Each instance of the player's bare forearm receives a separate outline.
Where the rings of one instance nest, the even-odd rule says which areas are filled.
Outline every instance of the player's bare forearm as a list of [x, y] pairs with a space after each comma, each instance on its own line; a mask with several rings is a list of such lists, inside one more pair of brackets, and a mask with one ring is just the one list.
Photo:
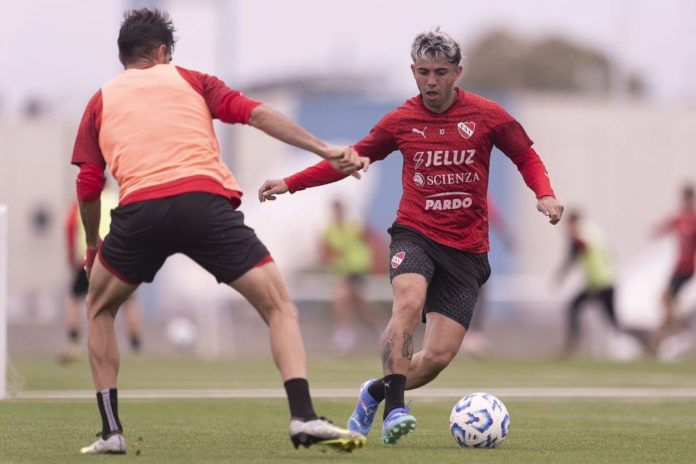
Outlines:
[[261, 105], [252, 110], [249, 121], [250, 125], [283, 142], [314, 153], [331, 163], [332, 167], [337, 171], [347, 175], [352, 174], [361, 169], [366, 170], [367, 166], [364, 161], [352, 147], [331, 145], [318, 138], [288, 117], [266, 105]]
[[97, 248], [100, 240], [99, 234], [99, 230], [101, 214], [101, 200], [99, 199], [92, 201], [79, 201], [80, 213], [85, 232], [86, 243], [89, 248]]
[[329, 151], [330, 145], [319, 139], [288, 117], [269, 106], [263, 104], [253, 109], [249, 122], [250, 125], [281, 141], [297, 147], [314, 153], [325, 159], [329, 158]]

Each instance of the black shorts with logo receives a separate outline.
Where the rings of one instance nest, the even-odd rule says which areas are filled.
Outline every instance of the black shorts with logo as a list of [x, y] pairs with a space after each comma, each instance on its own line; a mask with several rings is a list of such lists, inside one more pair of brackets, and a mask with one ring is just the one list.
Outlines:
[[88, 281], [84, 267], [80, 266], [79, 268], [75, 268], [72, 286], [71, 289], [71, 294], [75, 297], [83, 297], [87, 294], [88, 290]]
[[407, 227], [395, 223], [388, 231], [392, 239], [390, 247], [390, 280], [404, 273], [415, 273], [424, 276], [428, 284], [428, 288], [423, 313], [423, 322], [427, 312], [437, 312], [461, 324], [468, 330], [480, 288], [488, 280], [491, 271], [486, 253], [471, 253], [455, 249], [438, 243]]
[[243, 213], [235, 210], [229, 200], [221, 196], [203, 192], [192, 192], [169, 197], [133, 203], [112, 210], [110, 232], [104, 240], [100, 252], [102, 261], [110, 271], [126, 282], [134, 284], [151, 281], [166, 259], [172, 254], [182, 253], [188, 256], [209, 272], [221, 283], [229, 283], [246, 273], [270, 254], [260, 241], [253, 230], [245, 225]]

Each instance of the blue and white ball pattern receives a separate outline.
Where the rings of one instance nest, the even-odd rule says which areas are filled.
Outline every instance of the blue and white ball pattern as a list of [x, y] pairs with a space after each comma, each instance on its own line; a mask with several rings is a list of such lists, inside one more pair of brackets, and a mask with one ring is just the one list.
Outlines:
[[450, 417], [450, 431], [459, 446], [469, 448], [494, 448], [507, 437], [510, 423], [510, 416], [504, 404], [496, 397], [488, 393], [478, 392], [467, 395], [460, 399], [453, 408]]

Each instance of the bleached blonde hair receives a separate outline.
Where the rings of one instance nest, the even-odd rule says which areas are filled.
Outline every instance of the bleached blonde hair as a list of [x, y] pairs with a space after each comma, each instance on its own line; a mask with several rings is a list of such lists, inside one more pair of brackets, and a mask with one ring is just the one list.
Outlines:
[[417, 35], [412, 44], [411, 51], [411, 57], [414, 63], [420, 59], [443, 59], [452, 64], [459, 65], [462, 58], [462, 54], [459, 44], [449, 35], [437, 27], [427, 32], [421, 33]]

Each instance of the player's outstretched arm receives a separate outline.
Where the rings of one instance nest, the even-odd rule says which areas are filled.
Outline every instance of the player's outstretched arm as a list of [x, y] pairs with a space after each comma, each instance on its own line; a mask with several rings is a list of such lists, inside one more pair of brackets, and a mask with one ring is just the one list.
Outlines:
[[267, 105], [262, 104], [252, 110], [249, 121], [250, 125], [283, 142], [314, 153], [331, 163], [332, 167], [342, 173], [348, 175], [363, 168], [357, 153], [352, 147], [344, 146], [334, 146], [316, 137], [293, 120]]
[[549, 222], [553, 225], [557, 224], [560, 220], [562, 216], [564, 208], [562, 204], [555, 197], [551, 196], [544, 196], [539, 198], [537, 204], [537, 210], [539, 211], [549, 218]]
[[[293, 192], [307, 188], [327, 184], [343, 179], [347, 176], [339, 172], [327, 161], [323, 161], [284, 179], [267, 179], [258, 190], [258, 196], [260, 203], [269, 200], [275, 200], [275, 196], [289, 192]], [[365, 173], [370, 163], [369, 159], [365, 157], [359, 157], [361, 168]], [[360, 180], [362, 175], [356, 171], [350, 175]]]

